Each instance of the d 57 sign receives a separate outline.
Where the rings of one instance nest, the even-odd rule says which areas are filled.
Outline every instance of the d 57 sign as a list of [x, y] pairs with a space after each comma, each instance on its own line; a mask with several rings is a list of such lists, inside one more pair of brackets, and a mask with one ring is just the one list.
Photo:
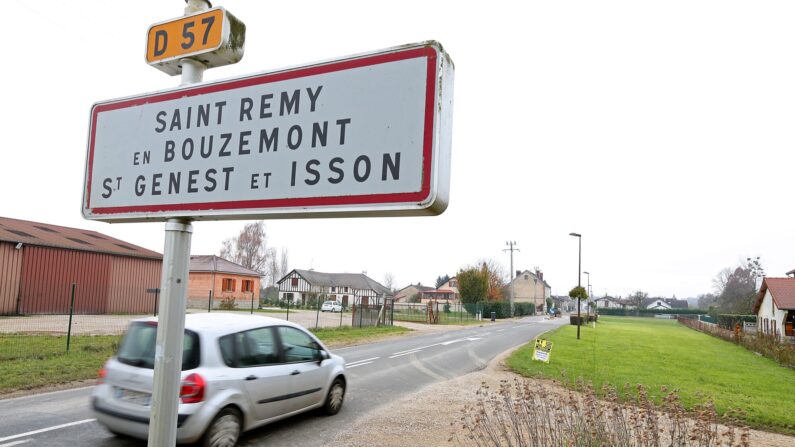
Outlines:
[[347, 217], [367, 215], [430, 215], [442, 213], [448, 204], [454, 68], [451, 60], [437, 42], [428, 42], [311, 65], [95, 104], [91, 112], [83, 207], [85, 218], [107, 221], [139, 221], [186, 217], [196, 219]]
[[236, 63], [242, 58], [244, 47], [245, 25], [220, 6], [195, 14], [152, 25], [147, 34], [146, 59], [147, 63], [171, 75], [181, 74], [180, 59], [189, 57], [200, 61], [209, 67], [214, 67]]

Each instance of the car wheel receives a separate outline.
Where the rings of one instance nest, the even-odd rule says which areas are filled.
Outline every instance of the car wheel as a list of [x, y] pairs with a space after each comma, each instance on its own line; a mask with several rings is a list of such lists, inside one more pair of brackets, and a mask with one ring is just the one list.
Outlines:
[[216, 416], [203, 436], [202, 447], [231, 447], [235, 446], [239, 437], [242, 426], [242, 419], [240, 413], [236, 410], [232, 408], [226, 408], [219, 412]]
[[337, 377], [332, 384], [329, 390], [324, 407], [324, 410], [327, 415], [335, 415], [340, 411], [343, 404], [345, 392], [345, 384], [343, 380]]

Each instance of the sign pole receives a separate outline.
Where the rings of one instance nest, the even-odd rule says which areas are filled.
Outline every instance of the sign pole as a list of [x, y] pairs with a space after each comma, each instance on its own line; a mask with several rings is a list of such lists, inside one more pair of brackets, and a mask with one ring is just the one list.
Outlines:
[[188, 219], [168, 219], [165, 230], [165, 241], [161, 287], [163, 298], [160, 303], [156, 342], [152, 403], [150, 418], [148, 443], [149, 447], [175, 445], [176, 438], [181, 372], [188, 276], [189, 257], [192, 231], [192, 225]]
[[[148, 447], [154, 447], [176, 445], [177, 426], [185, 319], [192, 226], [189, 219], [173, 218], [167, 221], [165, 229], [165, 240], [161, 286], [163, 298], [160, 303], [159, 320], [156, 342], [152, 403], [149, 428]], [[187, 85], [201, 82], [206, 67], [200, 62], [189, 59], [182, 59], [182, 72], [181, 85]], [[189, 0], [184, 10], [185, 16], [210, 7], [205, 0]]]

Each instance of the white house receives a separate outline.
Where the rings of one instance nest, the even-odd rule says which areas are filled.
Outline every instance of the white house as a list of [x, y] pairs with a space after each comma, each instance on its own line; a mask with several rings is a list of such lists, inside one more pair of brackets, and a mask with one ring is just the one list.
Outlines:
[[594, 299], [594, 303], [596, 304], [597, 308], [611, 308], [620, 309], [626, 307], [621, 302], [621, 300], [608, 296], [603, 297]]
[[646, 305], [646, 309], [655, 310], [669, 310], [673, 307], [671, 305], [662, 299], [654, 299], [653, 301]]
[[364, 274], [336, 273], [326, 273], [309, 270], [294, 269], [277, 282], [280, 300], [289, 300], [296, 304], [305, 304], [311, 298], [336, 301], [345, 306], [352, 304], [381, 304], [384, 298], [392, 296], [392, 292], [384, 286]]
[[795, 278], [773, 278], [765, 277], [756, 299], [754, 310], [757, 315], [757, 333], [772, 335], [782, 340], [786, 337], [794, 337], [793, 322], [795, 322]]

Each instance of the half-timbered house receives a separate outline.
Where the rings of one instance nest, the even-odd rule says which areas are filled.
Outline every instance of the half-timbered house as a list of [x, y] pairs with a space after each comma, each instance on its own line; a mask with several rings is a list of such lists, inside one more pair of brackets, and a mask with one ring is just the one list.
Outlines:
[[368, 305], [379, 304], [392, 295], [391, 291], [376, 281], [364, 274], [338, 273], [325, 273], [312, 270], [306, 270], [294, 269], [277, 282], [280, 300], [286, 300], [298, 305], [306, 305], [310, 300], [335, 301], [345, 306], [356, 304]]

